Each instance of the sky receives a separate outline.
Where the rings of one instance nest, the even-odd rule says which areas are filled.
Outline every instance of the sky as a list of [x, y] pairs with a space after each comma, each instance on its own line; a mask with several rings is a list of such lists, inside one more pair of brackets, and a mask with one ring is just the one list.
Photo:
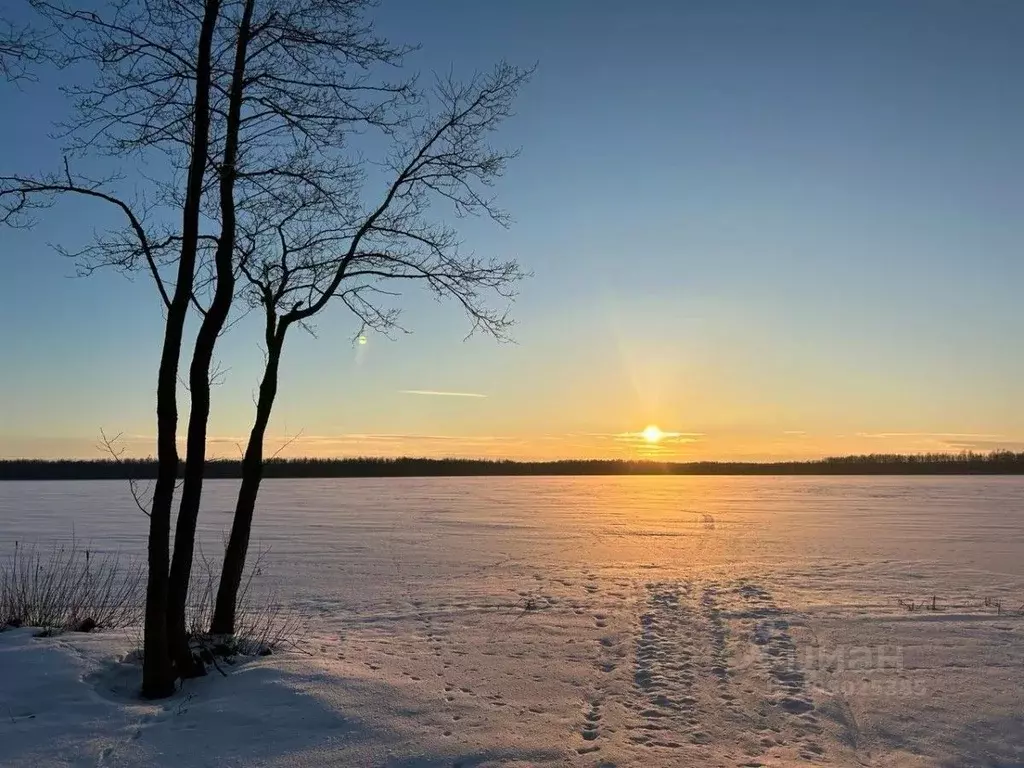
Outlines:
[[[317, 336], [290, 334], [267, 449], [288, 455], [404, 455], [533, 458], [592, 457], [761, 460], [870, 452], [1024, 449], [1024, 302], [1024, 97], [1018, 76], [1024, 69], [1024, 5], [1014, 0], [694, 1], [523, 0], [514, 2], [384, 0], [372, 18], [392, 41], [422, 44], [406, 61], [407, 70], [468, 75], [503, 59], [538, 69], [495, 141], [522, 150], [494, 191], [514, 222], [506, 231], [484, 221], [453, 219], [467, 247], [482, 256], [518, 259], [531, 272], [514, 307], [514, 345], [466, 335], [468, 323], [455, 306], [409, 294], [402, 323], [413, 332], [353, 345], [358, 323], [338, 307], [317, 319]], [[99, 433], [118, 434], [131, 455], [155, 453], [154, 385], [163, 319], [152, 283], [111, 273], [76, 278], [74, 265], [49, 245], [81, 245], [108, 220], [95, 204], [70, 201], [49, 211], [33, 231], [0, 231], [0, 457], [99, 457]], [[17, 88], [0, 84], [0, 173], [57, 168], [61, 147], [47, 132], [68, 109], [52, 74]], [[234, 326], [217, 349], [224, 380], [214, 391], [210, 453], [235, 457], [249, 430], [262, 361], [259, 324], [246, 319]], [[641, 438], [648, 424], [667, 434], [655, 444]]]

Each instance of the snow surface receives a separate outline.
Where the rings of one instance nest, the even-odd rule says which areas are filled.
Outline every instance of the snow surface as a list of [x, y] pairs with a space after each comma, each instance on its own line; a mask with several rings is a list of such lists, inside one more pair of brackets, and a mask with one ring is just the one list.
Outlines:
[[[0, 633], [0, 765], [205, 766], [591, 766], [1024, 766], [1024, 534], [1024, 478], [707, 478], [645, 477], [269, 481], [262, 496], [254, 538], [271, 547], [263, 580], [305, 618], [308, 632], [299, 649], [257, 659], [188, 683], [174, 698], [151, 704], [135, 699], [139, 670], [129, 655], [136, 632], [116, 631], [35, 639], [29, 629]], [[47, 543], [70, 533], [100, 549], [142, 552], [146, 524], [120, 482], [0, 483], [0, 553], [18, 540]], [[234, 482], [211, 482], [202, 519], [204, 551], [215, 552], [230, 521]]]

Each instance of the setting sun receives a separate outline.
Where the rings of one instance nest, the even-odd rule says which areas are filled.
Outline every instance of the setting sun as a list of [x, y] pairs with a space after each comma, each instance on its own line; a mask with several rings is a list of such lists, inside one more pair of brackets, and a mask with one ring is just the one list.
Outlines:
[[641, 435], [647, 442], [656, 443], [660, 441], [665, 435], [656, 425], [649, 425], [642, 431]]

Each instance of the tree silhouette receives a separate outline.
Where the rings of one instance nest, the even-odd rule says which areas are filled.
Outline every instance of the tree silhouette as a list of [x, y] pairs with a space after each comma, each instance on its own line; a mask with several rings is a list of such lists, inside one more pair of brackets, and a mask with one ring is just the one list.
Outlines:
[[[59, 169], [43, 174], [10, 174], [0, 177], [0, 219], [10, 226], [31, 226], [39, 213], [69, 194], [109, 206], [125, 220], [124, 228], [100, 234], [90, 245], [61, 251], [76, 259], [84, 273], [107, 267], [150, 274], [166, 318], [157, 382], [157, 476], [151, 501], [143, 695], [168, 696], [176, 679], [204, 672], [189, 649], [184, 618], [206, 462], [206, 441], [215, 348], [240, 297], [266, 314], [267, 359], [256, 416], [246, 453], [246, 471], [226, 560], [216, 625], [232, 627], [235, 595], [263, 465], [262, 442], [272, 409], [285, 333], [292, 325], [305, 326], [335, 298], [367, 325], [385, 330], [395, 327], [397, 308], [379, 302], [396, 296], [383, 282], [421, 282], [440, 295], [454, 297], [469, 313], [475, 326], [501, 337], [509, 325], [503, 309], [488, 309], [484, 294], [508, 297], [521, 273], [513, 261], [484, 261], [460, 253], [456, 232], [431, 218], [428, 211], [440, 200], [452, 204], [456, 214], [484, 213], [503, 223], [503, 215], [483, 192], [512, 154], [490, 150], [484, 139], [508, 113], [512, 98], [529, 73], [504, 65], [465, 84], [441, 79], [432, 93], [422, 93], [414, 78], [387, 79], [408, 49], [379, 38], [365, 17], [368, 0], [31, 0], [46, 23], [61, 65], [85, 69], [89, 76], [66, 88], [76, 116], [59, 130], [68, 151]], [[178, 419], [177, 387], [186, 320], [191, 310], [201, 315], [188, 372], [190, 406], [183, 468], [176, 447]], [[116, 172], [97, 179], [77, 171], [82, 156], [98, 156], [161, 170], [128, 181]], [[364, 147], [385, 146], [383, 166], [392, 173], [379, 197], [370, 189], [381, 168], [366, 159]], [[179, 471], [181, 487], [172, 557], [170, 553], [171, 510]]]
[[454, 299], [469, 316], [473, 328], [502, 339], [511, 324], [504, 308], [487, 306], [489, 295], [509, 299], [523, 274], [514, 260], [482, 260], [461, 251], [456, 230], [437, 220], [439, 204], [449, 204], [458, 215], [482, 214], [503, 225], [507, 218], [485, 192], [515, 153], [491, 148], [486, 140], [509, 113], [513, 99], [531, 72], [500, 63], [493, 71], [460, 84], [450, 79], [438, 80], [426, 100], [434, 112], [408, 118], [398, 115], [388, 121], [389, 155], [384, 166], [391, 175], [374, 200], [365, 190], [358, 168], [339, 174], [332, 142], [305, 141], [302, 163], [288, 163], [289, 194], [274, 197], [243, 238], [241, 267], [249, 286], [247, 298], [264, 312], [266, 361], [257, 401], [256, 413], [242, 462], [242, 477], [211, 629], [217, 635], [234, 632], [235, 608], [263, 466], [263, 444], [277, 391], [283, 345], [289, 328], [304, 325], [335, 300], [357, 316], [362, 326], [389, 333], [398, 323], [395, 284], [421, 283], [439, 297]]
[[128, 229], [99, 236], [95, 243], [77, 254], [86, 270], [109, 263], [131, 269], [143, 261], [154, 279], [165, 313], [164, 335], [157, 377], [157, 475], [149, 516], [148, 571], [144, 639], [143, 696], [160, 697], [173, 693], [175, 676], [194, 673], [191, 657], [179, 656], [177, 671], [172, 660], [168, 618], [170, 522], [177, 468], [177, 379], [185, 324], [190, 304], [195, 303], [195, 280], [202, 253], [200, 223], [210, 140], [216, 27], [221, 3], [208, 0], [198, 10], [176, 0], [141, 3], [125, 0], [107, 3], [92, 11], [75, 4], [39, 0], [33, 5], [51, 24], [65, 65], [87, 64], [95, 76], [91, 83], [66, 89], [76, 106], [76, 119], [62, 130], [71, 155], [98, 152], [121, 158], [151, 157], [159, 152], [169, 159], [172, 171], [182, 171], [185, 183], [163, 182], [155, 187], [167, 221], [176, 209], [180, 225], [149, 226], [155, 209], [144, 197], [128, 198], [117, 189], [118, 177], [95, 180], [74, 175], [67, 157], [62, 172], [39, 176], [7, 176], [0, 179], [0, 199], [5, 222], [14, 226], [32, 224], [31, 211], [54, 204], [56, 198], [68, 194], [88, 197], [114, 206], [127, 220]]

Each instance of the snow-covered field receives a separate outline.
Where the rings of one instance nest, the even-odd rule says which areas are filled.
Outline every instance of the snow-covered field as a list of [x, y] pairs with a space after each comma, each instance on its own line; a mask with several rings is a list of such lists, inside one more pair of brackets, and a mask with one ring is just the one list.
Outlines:
[[[133, 699], [136, 668], [119, 660], [131, 647], [131, 633], [116, 631], [38, 639], [25, 629], [0, 633], [0, 765], [209, 766], [257, 765], [434, 767], [517, 766], [1024, 766], [1024, 486], [1024, 478], [716, 478], [640, 477], [269, 481], [263, 487], [255, 537], [270, 553], [262, 580], [305, 618], [309, 630], [298, 651], [281, 652], [187, 684], [174, 699], [152, 704]], [[47, 544], [70, 533], [100, 549], [142, 552], [146, 523], [120, 482], [0, 483], [0, 554], [19, 540]], [[215, 552], [230, 521], [234, 483], [210, 482], [202, 521], [205, 552]]]

